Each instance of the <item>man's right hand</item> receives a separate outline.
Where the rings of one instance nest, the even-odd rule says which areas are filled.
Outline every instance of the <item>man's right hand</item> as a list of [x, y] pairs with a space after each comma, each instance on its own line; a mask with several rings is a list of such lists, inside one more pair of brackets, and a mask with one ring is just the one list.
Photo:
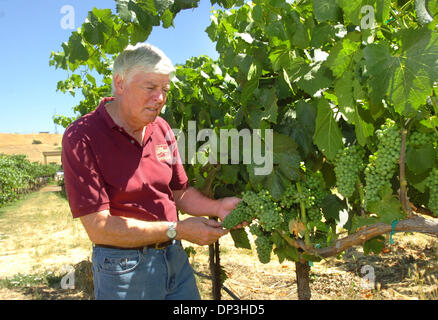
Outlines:
[[220, 222], [202, 217], [190, 217], [190, 218], [183, 220], [177, 222], [176, 231], [177, 229], [177, 235], [176, 239], [189, 241], [195, 244], [202, 245], [207, 245], [211, 244], [215, 242], [221, 237], [229, 232], [229, 230], [222, 228], [222, 224]]

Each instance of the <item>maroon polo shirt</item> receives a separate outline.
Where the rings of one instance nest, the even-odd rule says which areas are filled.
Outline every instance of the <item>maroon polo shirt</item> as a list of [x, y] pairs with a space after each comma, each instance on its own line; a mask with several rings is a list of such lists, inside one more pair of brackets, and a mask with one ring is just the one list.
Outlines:
[[175, 137], [168, 123], [159, 116], [155, 121], [147, 125], [142, 146], [122, 128], [117, 126], [108, 113], [104, 104], [115, 98], [104, 98], [96, 110], [82, 117], [70, 125], [66, 130], [63, 136], [62, 147], [62, 160], [66, 190], [71, 210], [74, 218], [108, 209], [112, 215], [128, 217], [148, 221], [177, 221], [177, 215], [176, 207], [171, 191], [185, 189], [188, 185], [188, 179], [181, 163], [176, 145]]

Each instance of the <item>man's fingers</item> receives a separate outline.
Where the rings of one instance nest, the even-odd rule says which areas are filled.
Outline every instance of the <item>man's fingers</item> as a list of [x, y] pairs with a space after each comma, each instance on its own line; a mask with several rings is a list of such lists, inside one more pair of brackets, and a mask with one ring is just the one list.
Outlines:
[[250, 223], [245, 221], [240, 224], [234, 227], [233, 229], [240, 229], [245, 227], [249, 225]]
[[205, 224], [211, 227], [218, 228], [222, 227], [222, 223], [221, 223], [218, 221], [211, 219], [206, 219], [205, 222]]

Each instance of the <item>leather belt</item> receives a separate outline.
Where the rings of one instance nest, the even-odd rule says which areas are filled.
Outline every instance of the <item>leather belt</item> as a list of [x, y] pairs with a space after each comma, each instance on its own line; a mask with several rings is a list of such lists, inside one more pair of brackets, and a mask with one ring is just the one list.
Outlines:
[[116, 249], [123, 250], [143, 250], [144, 248], [151, 249], [157, 249], [159, 250], [164, 249], [170, 245], [177, 243], [175, 240], [170, 240], [165, 242], [152, 244], [144, 246], [138, 247], [132, 247], [130, 248], [113, 246], [109, 245], [97, 244], [94, 245], [96, 246], [104, 248]]

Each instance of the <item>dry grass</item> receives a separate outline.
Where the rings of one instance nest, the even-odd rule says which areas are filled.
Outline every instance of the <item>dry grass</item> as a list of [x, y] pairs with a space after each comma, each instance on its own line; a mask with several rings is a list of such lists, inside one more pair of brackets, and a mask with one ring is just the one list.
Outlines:
[[[0, 133], [0, 153], [12, 155], [13, 154], [25, 154], [29, 160], [33, 162], [36, 161], [44, 163], [44, 157], [42, 152], [47, 151], [56, 151], [61, 150], [62, 134], [18, 134]], [[54, 157], [48, 157], [47, 162], [56, 162], [57, 164], [61, 164], [61, 160], [59, 156]], [[33, 144], [34, 141], [40, 141], [42, 144]]]
[[49, 270], [58, 272], [64, 265], [72, 265], [88, 258], [91, 246], [87, 236], [79, 220], [73, 221], [67, 202], [55, 192], [47, 192], [43, 190], [29, 196], [24, 200], [13, 206], [1, 209], [0, 214], [0, 278], [10, 277], [16, 274], [39, 273]]

